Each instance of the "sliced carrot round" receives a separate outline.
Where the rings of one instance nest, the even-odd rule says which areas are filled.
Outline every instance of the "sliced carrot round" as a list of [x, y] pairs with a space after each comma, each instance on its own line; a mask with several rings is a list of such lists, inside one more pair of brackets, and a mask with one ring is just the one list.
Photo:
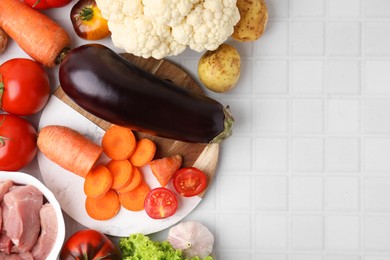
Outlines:
[[106, 166], [110, 171], [111, 172], [113, 177], [113, 181], [111, 187], [113, 189], [117, 190], [123, 188], [130, 183], [133, 176], [133, 167], [129, 161], [129, 160], [124, 159], [126, 160], [112, 160], [107, 163]]
[[152, 161], [155, 155], [156, 151], [156, 144], [151, 140], [147, 138], [143, 138], [139, 140], [138, 141], [134, 152], [129, 159], [132, 165], [139, 167], [145, 166], [147, 164]]
[[101, 164], [96, 166], [89, 172], [85, 178], [84, 183], [84, 193], [85, 193], [87, 197], [96, 198], [102, 197], [108, 190], [110, 190], [113, 180], [112, 174], [111, 173], [108, 169], [108, 168]]
[[151, 190], [147, 183], [143, 180], [140, 185], [134, 189], [128, 192], [124, 193], [119, 193], [119, 200], [122, 206], [128, 210], [133, 211], [139, 211], [144, 209], [144, 202], [146, 197], [150, 191]]
[[125, 193], [130, 191], [134, 189], [140, 185], [143, 180], [144, 179], [142, 174], [138, 168], [134, 166], [133, 167], [133, 175], [131, 180], [129, 184], [124, 187], [124, 188], [117, 190], [120, 193]]
[[112, 218], [116, 216], [119, 211], [121, 206], [118, 195], [114, 190], [109, 190], [105, 195], [100, 198], [93, 198], [87, 197], [85, 203], [85, 208], [88, 215], [92, 218], [96, 220], [107, 220]]
[[132, 130], [128, 128], [115, 125], [113, 125], [104, 133], [102, 140], [102, 145], [104, 153], [110, 158], [116, 160], [121, 160], [128, 159], [133, 153], [137, 142], [134, 134]]

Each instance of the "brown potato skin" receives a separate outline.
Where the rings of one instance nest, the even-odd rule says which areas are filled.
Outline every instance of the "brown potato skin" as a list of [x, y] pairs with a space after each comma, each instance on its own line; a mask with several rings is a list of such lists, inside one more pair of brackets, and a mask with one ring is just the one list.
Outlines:
[[232, 38], [242, 42], [254, 41], [259, 39], [263, 34], [266, 28], [268, 20], [268, 9], [265, 0], [237, 0], [237, 7], [240, 13], [240, 18], [239, 22], [235, 25], [233, 35], [232, 33]]
[[208, 51], [203, 54], [199, 61], [198, 66], [198, 75], [200, 80], [204, 86], [210, 90], [215, 92], [220, 93], [226, 92], [230, 90], [235, 86], [239, 79], [240, 75], [240, 70], [241, 60], [240, 56], [238, 52], [234, 47], [227, 44], [221, 44], [216, 50], [212, 51]]

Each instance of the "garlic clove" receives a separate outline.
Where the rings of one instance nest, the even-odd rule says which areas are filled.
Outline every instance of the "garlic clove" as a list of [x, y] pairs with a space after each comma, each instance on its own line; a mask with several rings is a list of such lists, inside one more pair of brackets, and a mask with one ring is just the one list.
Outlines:
[[214, 242], [214, 237], [212, 233], [203, 225], [199, 222], [193, 221], [186, 221], [188, 222], [183, 222], [173, 227], [169, 230], [168, 237], [168, 242], [176, 249], [182, 250], [184, 256], [190, 258], [196, 256], [204, 258], [210, 255], [212, 251]]

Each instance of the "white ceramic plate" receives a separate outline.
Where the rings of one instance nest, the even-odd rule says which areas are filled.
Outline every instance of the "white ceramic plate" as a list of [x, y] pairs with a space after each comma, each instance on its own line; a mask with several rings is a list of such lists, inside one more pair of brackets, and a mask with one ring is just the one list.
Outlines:
[[58, 230], [56, 240], [52, 250], [48, 256], [48, 259], [56, 259], [60, 252], [62, 248], [65, 237], [65, 224], [60, 205], [55, 196], [44, 184], [34, 177], [28, 174], [20, 172], [16, 172], [0, 171], [0, 181], [8, 180], [12, 180], [14, 183], [28, 185], [26, 184], [30, 184], [34, 186], [40, 190], [44, 196], [51, 204], [55, 210], [58, 222]]
[[[185, 198], [178, 195], [177, 197], [179, 205], [177, 212], [172, 216], [168, 218], [160, 220], [156, 220], [149, 217], [144, 211], [136, 212], [132, 212], [127, 210], [122, 207], [118, 215], [111, 219], [106, 221], [98, 221], [91, 218], [87, 215], [84, 205], [86, 196], [83, 191], [83, 178], [76, 175], [64, 169], [47, 159], [42, 153], [38, 152], [38, 162], [44, 183], [56, 196], [62, 208], [68, 215], [81, 224], [89, 228], [95, 229], [112, 236], [127, 236], [133, 233], [140, 232], [144, 234], [148, 234], [158, 232], [175, 224], [189, 214], [200, 202], [201, 198], [197, 196], [190, 198]], [[39, 124], [39, 129], [47, 125], [62, 125], [70, 127], [86, 136], [99, 145], [104, 131], [93, 123], [88, 120], [56, 97], [52, 96], [43, 111], [41, 117]], [[160, 186], [150, 171], [150, 167], [143, 167], [142, 169], [146, 181], [152, 188]], [[102, 156], [101, 162], [106, 162], [109, 158]]]

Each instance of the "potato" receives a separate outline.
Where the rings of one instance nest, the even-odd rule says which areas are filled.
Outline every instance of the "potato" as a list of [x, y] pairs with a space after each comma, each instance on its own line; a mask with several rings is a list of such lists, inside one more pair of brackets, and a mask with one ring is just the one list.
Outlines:
[[203, 83], [205, 87], [212, 91], [220, 93], [226, 92], [232, 89], [236, 84], [240, 76], [240, 71], [241, 59], [237, 49], [227, 44], [221, 44], [216, 50], [212, 51], [206, 51], [202, 56], [199, 61], [198, 66], [198, 75], [201, 82]]
[[4, 30], [0, 28], [0, 54], [4, 52], [7, 45], [8, 40], [8, 36], [7, 35], [4, 31]]
[[268, 21], [268, 9], [265, 0], [237, 0], [237, 8], [239, 9], [240, 17], [241, 17], [238, 23], [234, 26], [234, 31], [231, 37], [239, 41], [245, 42], [250, 41], [254, 41], [260, 38], [264, 32]]

